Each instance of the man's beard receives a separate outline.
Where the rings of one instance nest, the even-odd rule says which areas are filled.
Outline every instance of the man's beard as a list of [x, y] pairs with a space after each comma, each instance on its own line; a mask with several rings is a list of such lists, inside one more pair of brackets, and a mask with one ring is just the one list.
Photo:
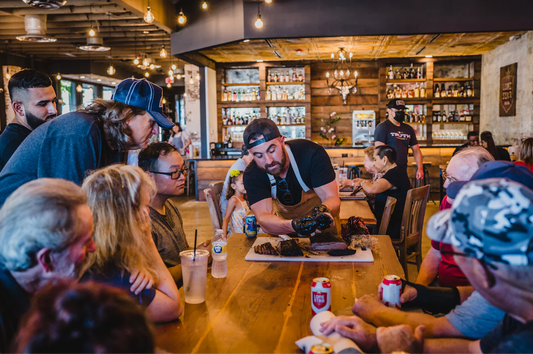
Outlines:
[[34, 130], [38, 127], [44, 123], [49, 119], [55, 118], [57, 116], [55, 115], [50, 115], [42, 119], [34, 115], [31, 112], [27, 111], [25, 113], [26, 121], [33, 131]]
[[[261, 171], [266, 173], [277, 177], [280, 176], [280, 175], [283, 170], [287, 160], [287, 156], [285, 151], [283, 151], [283, 157], [281, 162], [275, 161], [274, 161], [270, 164], [264, 166], [264, 168], [258, 166], [258, 167]], [[273, 167], [278, 166], [276, 168], [272, 169], [267, 169]]]

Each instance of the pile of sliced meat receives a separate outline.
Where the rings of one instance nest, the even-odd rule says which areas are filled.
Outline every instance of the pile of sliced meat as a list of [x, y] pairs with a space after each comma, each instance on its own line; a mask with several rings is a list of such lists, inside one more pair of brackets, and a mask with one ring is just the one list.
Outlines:
[[340, 238], [328, 232], [321, 232], [323, 233], [318, 233], [311, 237], [310, 238], [311, 246], [312, 250], [317, 251], [321, 251], [342, 250], [347, 249], [347, 244]]
[[290, 240], [280, 241], [277, 245], [277, 249], [269, 242], [256, 246], [254, 248], [255, 253], [269, 255], [294, 256], [302, 256], [304, 255], [299, 245], [297, 240], [292, 239]]
[[254, 248], [255, 253], [269, 255], [279, 255], [279, 254], [276, 248], [274, 248], [270, 242], [266, 242], [266, 243], [256, 246]]

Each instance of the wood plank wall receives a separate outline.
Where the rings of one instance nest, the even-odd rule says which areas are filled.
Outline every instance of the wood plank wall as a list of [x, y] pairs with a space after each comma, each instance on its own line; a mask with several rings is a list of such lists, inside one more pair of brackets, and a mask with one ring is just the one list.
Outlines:
[[342, 97], [337, 90], [333, 90], [329, 95], [326, 80], [326, 72], [329, 71], [331, 76], [335, 65], [333, 62], [320, 62], [311, 64], [311, 110], [312, 114], [311, 135], [312, 140], [319, 143], [324, 146], [332, 146], [331, 142], [326, 140], [319, 135], [320, 129], [323, 125], [320, 119], [328, 119], [332, 112], [336, 112], [341, 119], [334, 125], [337, 129], [337, 136], [340, 138], [348, 138], [342, 146], [352, 146], [352, 114], [353, 110], [374, 110], [378, 115], [379, 109], [378, 103], [379, 93], [379, 65], [377, 61], [355, 61], [352, 66], [358, 73], [358, 83], [357, 87], [358, 91], [356, 94], [349, 93], [346, 106], [343, 103]]

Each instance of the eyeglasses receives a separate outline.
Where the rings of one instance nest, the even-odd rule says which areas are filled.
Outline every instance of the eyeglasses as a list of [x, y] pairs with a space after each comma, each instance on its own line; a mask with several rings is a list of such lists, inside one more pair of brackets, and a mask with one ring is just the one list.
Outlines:
[[171, 177], [172, 180], [176, 180], [180, 178], [182, 174], [185, 175], [186, 175], [188, 168], [189, 167], [184, 167], [180, 170], [179, 170], [172, 172], [168, 172], [152, 171], [148, 171], [155, 174], [157, 174], [166, 175]]
[[455, 177], [451, 176], [448, 175], [445, 169], [444, 171], [443, 169], [442, 173], [444, 180], [448, 180], [451, 183], [458, 181], [457, 180]]
[[288, 184], [286, 180], [283, 178], [277, 182], [278, 187], [283, 193], [282, 197], [284, 202], [288, 204], [293, 203], [294, 200], [293, 197], [288, 188]]

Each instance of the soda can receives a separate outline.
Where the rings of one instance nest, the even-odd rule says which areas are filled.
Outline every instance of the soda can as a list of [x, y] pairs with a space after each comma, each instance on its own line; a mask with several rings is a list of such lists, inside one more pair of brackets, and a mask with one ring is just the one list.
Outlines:
[[312, 314], [315, 315], [318, 313], [331, 310], [331, 284], [329, 279], [324, 277], [319, 277], [313, 279], [311, 290], [311, 300]]
[[245, 230], [244, 230], [247, 237], [256, 237], [257, 235], [257, 223], [256, 218], [254, 214], [249, 214], [245, 216], [244, 225]]
[[395, 275], [386, 275], [381, 283], [382, 287], [382, 292], [380, 293], [380, 297], [382, 301], [386, 306], [391, 307], [395, 307], [399, 309], [401, 308], [400, 297], [402, 290], [402, 282], [400, 277]]
[[309, 354], [329, 354], [334, 353], [333, 349], [331, 345], [326, 343], [321, 343], [323, 344], [317, 344], [313, 345], [308, 353]]

